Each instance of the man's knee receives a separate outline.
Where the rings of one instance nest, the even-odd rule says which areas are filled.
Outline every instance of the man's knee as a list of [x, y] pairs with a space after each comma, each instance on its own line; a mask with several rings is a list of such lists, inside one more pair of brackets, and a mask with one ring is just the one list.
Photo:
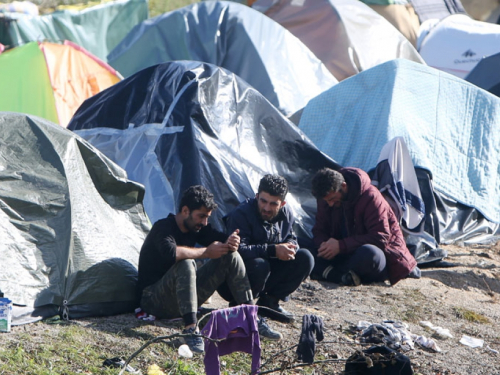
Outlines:
[[240, 267], [244, 267], [244, 263], [239, 252], [235, 251], [236, 252], [230, 252], [223, 256], [221, 258], [222, 263], [226, 265], [230, 265], [230, 266], [239, 268]]
[[186, 259], [178, 261], [175, 265], [174, 264], [176, 276], [196, 276], [196, 264], [194, 260], [192, 259]]
[[260, 279], [267, 279], [271, 271], [271, 267], [269, 261], [265, 259], [261, 258], [250, 259], [245, 261], [245, 265], [247, 272], [247, 274], [251, 275]]
[[311, 273], [314, 267], [315, 262], [314, 257], [309, 250], [300, 248], [296, 253], [295, 256], [295, 261], [300, 269], [304, 271], [304, 274], [307, 274], [307, 276]]

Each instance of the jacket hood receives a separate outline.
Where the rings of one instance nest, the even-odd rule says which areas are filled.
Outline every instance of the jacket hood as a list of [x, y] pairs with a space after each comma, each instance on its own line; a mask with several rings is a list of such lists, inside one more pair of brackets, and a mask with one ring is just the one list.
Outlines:
[[338, 171], [343, 175], [348, 187], [347, 201], [351, 203], [355, 203], [363, 193], [372, 185], [371, 180], [367, 173], [360, 169], [351, 167], [342, 168]]

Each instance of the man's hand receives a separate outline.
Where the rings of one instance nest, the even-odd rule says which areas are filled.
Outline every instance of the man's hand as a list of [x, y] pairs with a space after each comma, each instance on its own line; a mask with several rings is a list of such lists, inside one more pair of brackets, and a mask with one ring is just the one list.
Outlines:
[[296, 249], [296, 245], [295, 245], [291, 243], [283, 243], [281, 244], [277, 244], [275, 245], [276, 249], [276, 257], [281, 260], [285, 261], [294, 260], [295, 258]]
[[340, 250], [339, 241], [333, 238], [330, 238], [330, 239], [326, 241], [321, 243], [318, 250], [318, 256], [325, 259], [330, 260], [332, 259], [339, 254]]
[[229, 251], [233, 252], [238, 251], [239, 245], [240, 244], [239, 229], [236, 229], [228, 238], [226, 241], [226, 243], [229, 247]]
[[205, 249], [203, 256], [203, 258], [217, 259], [226, 254], [230, 251], [229, 246], [227, 243], [223, 243], [216, 241], [212, 243]]

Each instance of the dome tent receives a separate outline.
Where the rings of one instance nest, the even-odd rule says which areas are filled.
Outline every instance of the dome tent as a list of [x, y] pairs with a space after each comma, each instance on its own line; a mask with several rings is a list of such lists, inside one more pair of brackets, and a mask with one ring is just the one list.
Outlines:
[[188, 60], [205, 62], [222, 67], [236, 74], [256, 89], [287, 116], [292, 114], [303, 108], [309, 100], [334, 85], [338, 82], [313, 53], [288, 31], [281, 26], [260, 13], [244, 5], [225, 1], [196, 3], [145, 21], [135, 27], [107, 57], [110, 64], [122, 74], [127, 77], [147, 67], [169, 61]]
[[[498, 232], [500, 220], [500, 151], [497, 146], [500, 142], [500, 99], [459, 78], [420, 64], [398, 59], [372, 68], [338, 84], [333, 88], [312, 100], [304, 110], [299, 125], [300, 129], [325, 153], [343, 165], [358, 167], [368, 171], [375, 167], [383, 146], [394, 137], [401, 136], [408, 147], [414, 166], [431, 172], [434, 189], [445, 197], [451, 205], [471, 207], [478, 211], [454, 222], [449, 221], [452, 216], [450, 209], [443, 225], [454, 232], [449, 239], [468, 238], [473, 242], [476, 228], [486, 234]], [[479, 221], [485, 221], [485, 226], [479, 225]], [[472, 220], [469, 226], [466, 220]]]
[[166, 63], [144, 69], [107, 90], [85, 101], [68, 126], [126, 170], [131, 178], [146, 186], [145, 209], [153, 223], [171, 212], [177, 212], [180, 196], [187, 187], [197, 184], [205, 185], [214, 195], [219, 207], [211, 216], [213, 225], [223, 230], [222, 218], [245, 198], [254, 196], [261, 176], [268, 173], [278, 173], [288, 180], [290, 187], [287, 202], [296, 215], [298, 232], [310, 236], [317, 202], [310, 193], [310, 181], [317, 170], [325, 166], [336, 167], [337, 164], [320, 152], [295, 125], [290, 122], [258, 92], [234, 74], [210, 64], [187, 61]]
[[384, 18], [365, 4], [356, 0], [306, 0], [302, 1], [288, 0], [257, 0], [252, 6], [280, 24], [287, 29], [303, 42], [325, 65], [339, 81], [382, 63], [398, 58], [402, 58], [422, 63], [422, 59], [416, 50], [406, 38], [392, 25]]
[[30, 42], [24, 45], [7, 51], [0, 54], [0, 74], [2, 78], [0, 82], [0, 111], [8, 111], [24, 113], [42, 117], [66, 127], [73, 114], [85, 99], [107, 88], [121, 80], [121, 76], [111, 67], [72, 42], [65, 41], [64, 44]]
[[0, 229], [2, 264], [0, 271], [0, 290], [15, 303], [13, 325], [37, 320], [60, 313], [70, 318], [101, 315], [110, 315], [132, 311], [136, 303], [135, 288], [139, 250], [149, 229], [149, 223], [142, 207], [143, 187], [127, 179], [125, 172], [77, 135], [44, 119], [16, 113], [0, 112]]

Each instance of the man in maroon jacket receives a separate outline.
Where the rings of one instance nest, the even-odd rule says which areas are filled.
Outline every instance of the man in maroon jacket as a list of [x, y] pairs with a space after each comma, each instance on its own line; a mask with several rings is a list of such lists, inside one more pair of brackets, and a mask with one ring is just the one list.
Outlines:
[[389, 205], [364, 171], [356, 168], [343, 168], [338, 171], [326, 168], [316, 174], [312, 182], [312, 194], [317, 198], [317, 209], [316, 222], [313, 228], [313, 239], [318, 248], [316, 266], [313, 272], [316, 277], [347, 285], [353, 285], [388, 280], [393, 284], [408, 276], [419, 277], [421, 272], [416, 266], [416, 261], [408, 250], [396, 217]]

